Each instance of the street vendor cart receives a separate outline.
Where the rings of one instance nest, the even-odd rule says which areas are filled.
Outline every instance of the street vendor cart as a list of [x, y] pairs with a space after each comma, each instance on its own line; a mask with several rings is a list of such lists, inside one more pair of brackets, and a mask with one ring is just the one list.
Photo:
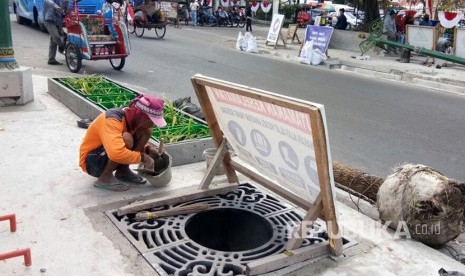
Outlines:
[[67, 40], [65, 48], [65, 55], [67, 66], [71, 72], [76, 73], [80, 71], [83, 59], [88, 60], [98, 60], [107, 59], [115, 70], [121, 70], [125, 64], [125, 59], [130, 53], [130, 46], [127, 28], [124, 22], [120, 20], [121, 15], [120, 11], [121, 5], [116, 1], [110, 5], [110, 3], [105, 3], [100, 14], [79, 14], [79, 10], [77, 4], [78, 1], [74, 1], [74, 8], [65, 16], [65, 26], [64, 30], [67, 35]]

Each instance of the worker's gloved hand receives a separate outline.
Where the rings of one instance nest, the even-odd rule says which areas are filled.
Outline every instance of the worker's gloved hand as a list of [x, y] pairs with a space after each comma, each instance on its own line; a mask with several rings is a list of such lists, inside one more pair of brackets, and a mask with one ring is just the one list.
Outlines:
[[154, 159], [150, 156], [148, 154], [144, 154], [144, 162], [143, 160], [144, 169], [153, 170], [154, 168]]

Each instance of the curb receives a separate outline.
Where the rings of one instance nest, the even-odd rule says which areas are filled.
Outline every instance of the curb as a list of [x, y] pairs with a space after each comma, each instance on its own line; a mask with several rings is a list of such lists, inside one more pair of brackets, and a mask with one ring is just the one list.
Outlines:
[[419, 78], [415, 77], [416, 78], [412, 78], [412, 83], [416, 84], [417, 85], [425, 87], [434, 88], [447, 91], [459, 93], [465, 93], [465, 87], [463, 86], [459, 86], [447, 84], [436, 81], [427, 80], [423, 78]]
[[372, 77], [380, 78], [392, 81], [402, 81], [407, 83], [411, 83], [418, 86], [436, 89], [444, 91], [465, 94], [465, 81], [446, 78], [438, 78], [412, 73], [402, 71], [397, 69], [390, 69], [389, 67], [381, 68], [372, 65], [355, 63], [351, 61], [334, 59], [329, 59], [323, 66], [330, 69], [338, 69], [350, 72], [361, 74]]

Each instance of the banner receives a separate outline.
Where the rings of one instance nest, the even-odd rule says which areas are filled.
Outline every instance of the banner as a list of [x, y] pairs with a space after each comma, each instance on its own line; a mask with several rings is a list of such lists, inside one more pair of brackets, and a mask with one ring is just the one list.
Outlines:
[[332, 34], [334, 29], [331, 27], [321, 26], [311, 25], [307, 25], [305, 36], [305, 41], [304, 39], [303, 45], [305, 45], [305, 42], [308, 41], [312, 40], [314, 41], [313, 45], [313, 49], [319, 49], [322, 53], [326, 53]]
[[[319, 193], [320, 185], [318, 177], [315, 148], [312, 133], [311, 120], [310, 115], [299, 111], [229, 92], [224, 90], [211, 87], [205, 87], [219, 123], [225, 136], [237, 155], [245, 162], [249, 164], [268, 177], [306, 200], [313, 202]], [[316, 107], [324, 114], [324, 106], [312, 103]]]
[[277, 42], [282, 26], [284, 18], [284, 15], [280, 14], [275, 14], [274, 16], [273, 14], [272, 22], [270, 25], [269, 31], [267, 37], [267, 42], [269, 42], [273, 45], [275, 45]]

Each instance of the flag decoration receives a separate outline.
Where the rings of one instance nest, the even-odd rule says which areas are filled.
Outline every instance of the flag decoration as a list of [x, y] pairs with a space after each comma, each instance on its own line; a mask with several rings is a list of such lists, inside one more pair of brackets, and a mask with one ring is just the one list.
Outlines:
[[253, 13], [256, 13], [258, 10], [260, 6], [260, 5], [259, 3], [254, 1], [255, 2], [251, 2], [251, 9]]
[[134, 17], [134, 11], [131, 5], [129, 4], [128, 3], [127, 10], [127, 20], [129, 21], [133, 21]]
[[263, 1], [261, 4], [261, 9], [262, 9], [264, 13], [268, 13], [271, 10], [272, 4], [268, 3], [267, 1]]
[[224, 7], [228, 7], [229, 5], [229, 0], [221, 0], [221, 5]]
[[441, 25], [446, 28], [452, 28], [458, 25], [458, 24], [463, 18], [463, 13], [448, 12], [440, 11], [438, 13], [438, 18], [440, 22]]

